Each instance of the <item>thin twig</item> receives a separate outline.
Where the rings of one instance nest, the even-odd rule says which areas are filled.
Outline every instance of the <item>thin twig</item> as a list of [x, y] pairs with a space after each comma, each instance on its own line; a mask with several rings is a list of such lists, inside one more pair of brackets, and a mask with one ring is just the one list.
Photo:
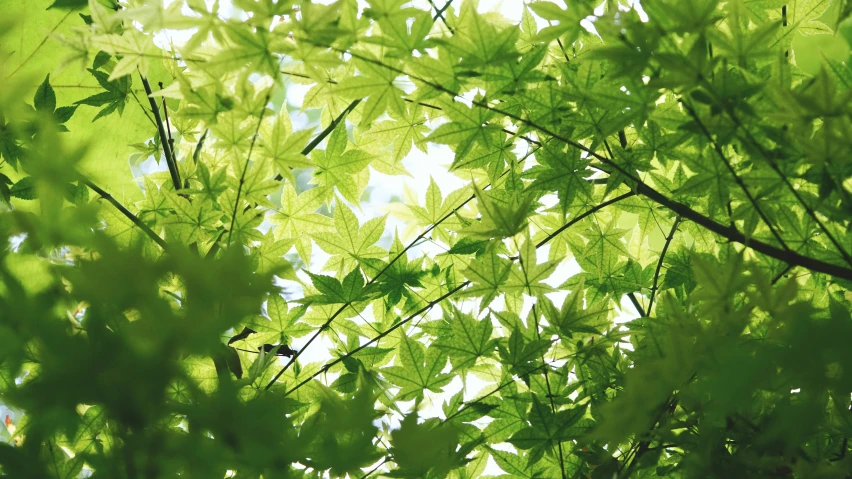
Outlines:
[[[302, 155], [307, 156], [312, 151], [330, 134], [334, 131], [341, 122], [345, 120], [346, 116], [354, 110], [363, 99], [356, 99], [345, 109], [324, 129], [300, 152]], [[281, 181], [285, 178], [279, 173], [274, 179], [277, 181]]]
[[[285, 393], [285, 396], [327, 371], [331, 367], [347, 359], [363, 349], [378, 341], [397, 329], [451, 296], [471, 283], [470, 281], [466, 281], [442, 296], [430, 302], [422, 308], [369, 341], [335, 360], [326, 364], [318, 371], [298, 384], [293, 388]], [[608, 205], [633, 194], [629, 192], [603, 204], [597, 205], [584, 214], [580, 215], [559, 229], [560, 232], [579, 221], [583, 218]], [[286, 369], [282, 369], [266, 386], [266, 390], [270, 389]], [[546, 244], [546, 240], [535, 245], [537, 249]], [[299, 351], [304, 351], [307, 346], [303, 346]]]
[[546, 244], [565, 230], [583, 219], [610, 205], [618, 202], [622, 200], [635, 195], [635, 193], [631, 191], [601, 203], [584, 212], [551, 233], [537, 244], [536, 249]]
[[[394, 331], [407, 324], [418, 316], [426, 312], [444, 300], [471, 284], [471, 281], [465, 281], [429, 303], [416, 312], [407, 317], [365, 343], [354, 349], [345, 355], [325, 364], [322, 368], [299, 383], [291, 389], [285, 392], [283, 396], [287, 396], [315, 378], [326, 372], [332, 367], [384, 338]], [[265, 389], [269, 389], [274, 383], [274, 381], [269, 383]]]
[[230, 246], [231, 241], [241, 194], [245, 179], [250, 163], [250, 159], [259, 134], [259, 132], [262, 122], [271, 94], [271, 88], [266, 94], [262, 109], [259, 116], [257, 127], [253, 136], [243, 169], [239, 180], [237, 192], [229, 228], [226, 246]]
[[390, 457], [385, 457], [382, 462], [381, 462], [376, 466], [372, 469], [363, 475], [360, 479], [365, 479], [374, 473], [385, 464], [390, 461]]
[[645, 316], [650, 316], [658, 286], [658, 282], [665, 256], [679, 224], [681, 220], [681, 216], [677, 216], [667, 237], [666, 237], [664, 245], [659, 257], [654, 276], [648, 307]]
[[[428, 234], [445, 221], [454, 216], [456, 212], [475, 199], [475, 195], [472, 195], [455, 207], [437, 221], [432, 224], [404, 247], [395, 257], [367, 282], [366, 286], [372, 285], [381, 277], [399, 260], [412, 248], [425, 238]], [[328, 318], [315, 332], [302, 347], [278, 372], [271, 380], [265, 388], [268, 389], [280, 378], [299, 357], [318, 337], [322, 332], [326, 330], [339, 315], [347, 308], [351, 306], [352, 301], [345, 303]], [[524, 161], [535, 153], [539, 149], [535, 149], [526, 154], [519, 162]], [[507, 168], [501, 175], [501, 177], [509, 172], [511, 168]], [[490, 184], [484, 187], [490, 187]]]
[[433, 0], [428, 0], [428, 2], [432, 8], [436, 11], [435, 15], [433, 17], [433, 21], [440, 19], [447, 28], [451, 34], [454, 34], [454, 28], [450, 27], [444, 15], [444, 10], [448, 7], [452, 0], [450, 0], [446, 3], [444, 7], [439, 9], [434, 3]]
[[110, 194], [92, 182], [86, 179], [81, 179], [82, 183], [97, 193], [101, 197], [110, 203], [126, 217], [131, 221], [164, 250], [168, 250], [168, 244], [148, 226], [119, 202]]
[[[735, 114], [727, 108], [724, 108], [728, 115], [739, 129], [744, 131], [749, 140], [758, 150], [767, 162], [772, 170], [780, 177], [788, 189], [793, 195], [809, 216], [816, 222], [818, 226], [829, 239], [847, 263], [852, 267], [852, 258], [821, 220], [817, 216], [815, 210], [808, 205], [808, 204], [792, 184], [787, 176], [781, 170], [777, 163], [744, 125], [743, 125]], [[840, 191], [846, 191], [841, 186]]]
[[[532, 291], [527, 270], [520, 249], [516, 242], [516, 247], [518, 250], [518, 260], [526, 285], [527, 293], [531, 298], [535, 298]], [[552, 413], [555, 415], [557, 411], [553, 396], [551, 385], [549, 379], [549, 368], [544, 368], [544, 376], [546, 389]], [[537, 304], [534, 302], [531, 309], [531, 314], [533, 315], [537, 338], [540, 342], [542, 340], [541, 336], [539, 316], [536, 308]], [[564, 454], [561, 442], [558, 442], [558, 451], [560, 463], [561, 479], [567, 479], [564, 463]], [[540, 355], [542, 363], [546, 364], [543, 350]], [[545, 424], [546, 432], [549, 437], [549, 425]]]

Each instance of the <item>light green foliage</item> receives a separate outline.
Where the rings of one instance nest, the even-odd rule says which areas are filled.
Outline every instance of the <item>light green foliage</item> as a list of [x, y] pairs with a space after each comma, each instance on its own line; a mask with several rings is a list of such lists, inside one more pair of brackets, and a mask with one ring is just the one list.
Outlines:
[[[403, 478], [845, 478], [852, 472], [852, 348], [852, 134], [851, 3], [844, 0], [643, 0], [529, 0], [517, 23], [470, 0], [269, 1], [135, 0], [0, 0], [0, 291], [0, 476], [33, 479], [398, 477]], [[448, 174], [462, 181], [451, 189]]]

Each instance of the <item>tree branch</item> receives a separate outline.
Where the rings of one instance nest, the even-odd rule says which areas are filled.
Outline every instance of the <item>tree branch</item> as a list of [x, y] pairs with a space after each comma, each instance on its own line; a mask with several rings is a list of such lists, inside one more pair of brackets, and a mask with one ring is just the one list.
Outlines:
[[[355, 109], [362, 99], [356, 99], [345, 109], [324, 129], [301, 151], [302, 155], [306, 156], [318, 146], [346, 117], [349, 113]], [[274, 179], [277, 181], [281, 181], [285, 178], [279, 173]]]
[[[734, 113], [727, 108], [723, 107], [727, 114], [739, 129], [744, 131], [750, 142], [756, 147], [770, 167], [781, 179], [788, 189], [810, 217], [814, 220], [820, 229], [829, 239], [847, 263], [852, 267], [852, 258], [828, 229], [822, 221], [818, 218], [814, 209], [810, 207], [804, 199], [794, 187], [787, 176], [783, 173], [778, 165], [772, 157], [745, 127]], [[845, 191], [841, 186], [840, 191]]]
[[81, 179], [80, 181], [89, 188], [96, 192], [101, 197], [110, 203], [126, 217], [130, 220], [164, 250], [168, 251], [168, 244], [147, 225], [125, 207], [107, 192], [87, 179]]
[[[731, 241], [736, 242], [775, 259], [797, 266], [801, 266], [813, 271], [852, 281], [852, 269], [840, 266], [817, 259], [805, 256], [793, 251], [789, 251], [749, 237], [735, 228], [723, 225], [684, 204], [669, 198], [645, 183], [635, 175], [614, 162], [579, 143], [518, 115], [492, 106], [481, 100], [473, 99], [471, 104], [498, 113], [556, 139], [595, 158], [623, 175], [634, 183], [634, 192], [645, 196], [675, 213]], [[303, 41], [322, 47], [350, 54], [354, 58], [383, 67], [421, 82], [437, 90], [456, 97], [461, 96], [441, 85], [430, 81], [416, 75], [374, 59], [357, 53], [322, 44], [303, 38]]]
[[[331, 367], [341, 362], [374, 343], [385, 337], [393, 331], [406, 324], [416, 317], [432, 308], [443, 300], [448, 298], [471, 283], [470, 281], [465, 281], [440, 297], [428, 303], [427, 305], [364, 344], [335, 360], [326, 364], [318, 371], [298, 384], [293, 388], [285, 393], [285, 396], [327, 371]], [[628, 192], [601, 205], [597, 205], [560, 228], [559, 231], [562, 231], [568, 227], [605, 206], [633, 194], [632, 192]], [[277, 380], [286, 370], [286, 366], [275, 375], [265, 388], [266, 391], [271, 388]], [[548, 241], [547, 239], [535, 245], [537, 249], [544, 245]], [[295, 353], [288, 365], [296, 358]], [[304, 351], [307, 346], [303, 346], [300, 351]]]
[[169, 140], [163, 125], [163, 121], [160, 114], [159, 108], [155, 99], [152, 95], [151, 87], [146, 77], [140, 71], [139, 75], [148, 98], [158, 131], [165, 158], [170, 174], [175, 190], [179, 190], [182, 188], [177, 164], [170, 146]]
[[[320, 375], [326, 372], [332, 367], [382, 339], [394, 331], [407, 324], [415, 318], [426, 312], [439, 303], [471, 284], [471, 281], [466, 281], [449, 290], [449, 291], [432, 301], [422, 308], [383, 332], [379, 334], [364, 344], [354, 349], [345, 355], [325, 364], [322, 368], [299, 383], [291, 389], [285, 392], [283, 396], [287, 396], [304, 385]], [[271, 387], [283, 371], [283, 369], [266, 387], [267, 390]]]
[[737, 173], [717, 142], [713, 138], [711, 134], [704, 124], [700, 119], [692, 106], [681, 98], [678, 101], [683, 105], [687, 112], [701, 129], [703, 134], [710, 143], [717, 155], [722, 161], [733, 177], [736, 183], [744, 193], [758, 214], [761, 219], [767, 226], [774, 237], [785, 250], [790, 251], [790, 249], [782, 238], [773, 224], [765, 214], [755, 198], [747, 188], [739, 174]]
[[635, 195], [635, 192], [631, 191], [623, 194], [594, 206], [571, 220], [559, 228], [554, 231], [538, 243], [537, 242], [536, 249], [546, 244], [565, 230], [578, 222], [604, 208], [610, 205], [618, 202], [622, 200]]

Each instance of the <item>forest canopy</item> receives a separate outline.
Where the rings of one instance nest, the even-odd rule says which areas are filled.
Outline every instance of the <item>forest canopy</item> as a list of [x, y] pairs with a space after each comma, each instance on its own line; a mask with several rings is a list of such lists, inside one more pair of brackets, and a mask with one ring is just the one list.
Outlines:
[[518, 1], [519, 21], [468, 0], [168, 0], [0, 0], [0, 350], [0, 476], [16, 478], [479, 478], [846, 478], [852, 476], [852, 226], [852, 3], [845, 0], [603, 0]]

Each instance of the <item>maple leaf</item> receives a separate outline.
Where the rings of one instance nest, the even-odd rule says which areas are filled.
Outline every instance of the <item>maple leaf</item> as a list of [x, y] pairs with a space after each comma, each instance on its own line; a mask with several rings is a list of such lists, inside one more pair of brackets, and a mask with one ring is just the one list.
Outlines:
[[467, 227], [463, 231], [469, 236], [479, 238], [503, 238], [513, 236], [523, 231], [527, 226], [527, 219], [533, 210], [535, 205], [533, 196], [526, 194], [512, 195], [509, 201], [501, 202], [496, 201], [489, 193], [484, 193], [474, 185], [474, 190], [478, 203], [478, 208], [481, 213], [481, 220], [477, 223]]
[[492, 333], [491, 318], [487, 317], [477, 320], [470, 315], [463, 313], [454, 307], [450, 312], [451, 316], [445, 316], [444, 320], [450, 324], [449, 334], [439, 337], [433, 345], [445, 351], [448, 355], [454, 371], [463, 371], [474, 366], [480, 357], [490, 357], [494, 354], [498, 340], [491, 338]]
[[306, 264], [310, 264], [311, 260], [312, 243], [310, 235], [322, 233], [333, 230], [334, 226], [332, 219], [317, 212], [323, 203], [323, 193], [321, 189], [315, 188], [297, 194], [292, 185], [288, 184], [284, 186], [280, 197], [281, 209], [269, 216], [270, 222], [277, 225], [275, 229], [276, 237], [283, 239], [295, 239], [298, 253]]
[[[370, 124], [385, 112], [390, 111], [397, 116], [403, 116], [405, 109], [403, 98], [406, 94], [398, 87], [394, 83], [398, 74], [391, 69], [378, 66], [370, 62], [360, 60], [356, 60], [357, 67], [364, 75], [345, 78], [333, 89], [334, 93], [348, 99], [356, 99], [367, 98], [361, 107], [361, 125], [365, 126]], [[364, 52], [359, 52], [359, 55], [363, 55], [370, 59], [384, 63], [393, 63], [392, 59], [386, 58], [380, 60]]]
[[397, 397], [402, 400], [421, 397], [426, 390], [437, 392], [452, 380], [453, 375], [440, 373], [447, 361], [447, 356], [438, 348], [426, 348], [419, 342], [403, 334], [400, 340], [399, 353], [400, 365], [391, 366], [381, 369], [382, 374], [392, 383], [400, 387]]
[[336, 187], [344, 198], [354, 203], [358, 203], [369, 179], [369, 172], [366, 168], [374, 156], [360, 149], [347, 149], [348, 141], [345, 125], [339, 125], [330, 136], [326, 150], [314, 150], [311, 154], [312, 161], [316, 166], [312, 181], [328, 192], [327, 196], [331, 196], [331, 188]]
[[325, 268], [341, 274], [356, 267], [359, 261], [367, 259], [380, 259], [387, 254], [384, 249], [375, 245], [384, 232], [386, 216], [371, 219], [361, 225], [353, 212], [342, 202], [338, 202], [335, 210], [333, 222], [336, 231], [324, 234], [311, 234], [314, 240], [321, 249], [332, 256]]
[[472, 261], [462, 274], [474, 283], [463, 292], [461, 296], [470, 296], [481, 297], [480, 309], [486, 308], [502, 291], [502, 285], [507, 282], [511, 274], [513, 266], [512, 262], [497, 255], [493, 248], [480, 257]]

